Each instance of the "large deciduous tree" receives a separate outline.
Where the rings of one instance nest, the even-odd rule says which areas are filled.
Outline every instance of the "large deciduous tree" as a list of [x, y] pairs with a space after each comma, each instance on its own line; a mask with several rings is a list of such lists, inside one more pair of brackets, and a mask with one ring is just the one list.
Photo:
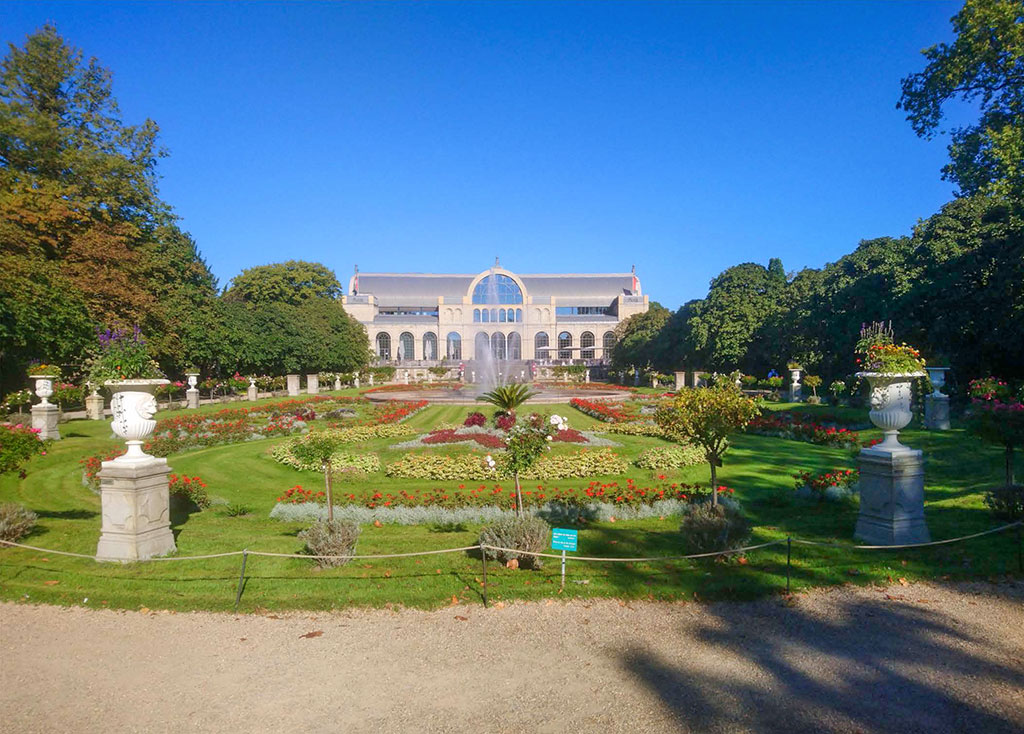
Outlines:
[[259, 266], [247, 269], [233, 279], [224, 296], [229, 300], [238, 300], [253, 305], [263, 304], [272, 302], [299, 305], [312, 298], [336, 298], [342, 294], [343, 290], [334, 272], [320, 263], [292, 260], [285, 262]]
[[957, 38], [950, 44], [939, 43], [922, 51], [928, 62], [924, 70], [904, 78], [898, 108], [903, 109], [917, 134], [930, 139], [937, 131], [944, 117], [943, 106], [951, 100], [960, 99], [976, 105], [980, 114], [977, 123], [955, 128], [951, 131], [950, 162], [943, 170], [943, 177], [958, 185], [962, 194], [969, 195], [992, 187], [1003, 192], [1024, 193], [1024, 4], [1019, 0], [968, 0], [951, 22]]

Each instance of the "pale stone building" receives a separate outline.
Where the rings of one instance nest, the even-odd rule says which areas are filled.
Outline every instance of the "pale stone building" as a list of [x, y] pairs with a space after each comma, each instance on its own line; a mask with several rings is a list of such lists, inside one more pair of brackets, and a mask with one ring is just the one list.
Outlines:
[[341, 298], [346, 310], [366, 327], [372, 349], [379, 361], [393, 363], [436, 363], [479, 359], [485, 349], [501, 360], [576, 361], [599, 364], [614, 341], [614, 329], [622, 320], [648, 309], [648, 297], [643, 295], [635, 272], [602, 274], [517, 274], [497, 266], [476, 274], [356, 273], [350, 280], [348, 294]]

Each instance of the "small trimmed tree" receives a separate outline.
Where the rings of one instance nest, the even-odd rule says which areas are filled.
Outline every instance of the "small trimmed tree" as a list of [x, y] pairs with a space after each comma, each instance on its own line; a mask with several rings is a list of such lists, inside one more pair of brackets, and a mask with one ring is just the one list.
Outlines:
[[804, 384], [812, 389], [812, 395], [817, 398], [816, 389], [818, 387], [822, 385], [822, 379], [820, 376], [812, 375], [808, 375], [804, 377]]
[[661, 406], [655, 416], [656, 422], [670, 438], [680, 443], [694, 444], [702, 448], [710, 467], [712, 503], [718, 505], [717, 467], [722, 466], [722, 457], [728, 449], [730, 436], [744, 428], [760, 411], [758, 403], [744, 395], [733, 384], [723, 383], [707, 389], [681, 391], [672, 401]]
[[329, 524], [333, 522], [332, 469], [331, 465], [332, 457], [339, 447], [339, 441], [328, 432], [320, 431], [315, 431], [293, 441], [291, 448], [292, 454], [301, 462], [313, 465], [320, 464], [324, 472], [327, 501], [327, 519]]
[[984, 441], [1004, 446], [1006, 487], [1015, 485], [1014, 466], [1014, 448], [1024, 446], [1024, 403], [1016, 399], [1006, 382], [993, 377], [971, 381], [969, 388], [972, 403], [966, 418], [967, 427]]
[[547, 449], [555, 431], [566, 430], [568, 426], [568, 420], [554, 414], [549, 418], [535, 414], [527, 421], [513, 426], [509, 431], [506, 438], [506, 453], [504, 459], [504, 467], [513, 477], [516, 496], [516, 513], [520, 518], [523, 514], [523, 504], [520, 480], [521, 475], [533, 467], [540, 457]]

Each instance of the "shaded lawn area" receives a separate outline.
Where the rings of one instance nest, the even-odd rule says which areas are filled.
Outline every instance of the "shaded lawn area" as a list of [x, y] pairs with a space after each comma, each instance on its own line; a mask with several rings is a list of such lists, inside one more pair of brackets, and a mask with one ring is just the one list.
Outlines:
[[[854, 503], [786, 503], [797, 470], [819, 472], [855, 465], [853, 452], [777, 438], [738, 435], [720, 473], [721, 482], [733, 488], [755, 528], [752, 544], [794, 536], [844, 544], [838, 548], [793, 547], [791, 578], [794, 591], [820, 585], [879, 582], [898, 579], [990, 576], [1016, 572], [1016, 544], [1012, 532], [927, 550], [868, 552], [850, 548], [857, 510]], [[6, 548], [0, 551], [0, 599], [95, 606], [226, 610], [233, 605], [241, 558], [115, 565]], [[483, 598], [480, 557], [457, 553], [410, 559], [358, 560], [338, 569], [317, 570], [306, 560], [250, 557], [241, 609], [316, 609], [393, 603], [426, 608]], [[202, 477], [218, 504], [202, 512], [175, 512], [172, 521], [180, 556], [248, 549], [290, 553], [300, 552], [302, 544], [296, 536], [305, 523], [284, 523], [267, 518], [279, 494], [295, 484], [320, 489], [323, 476], [284, 467], [268, 455], [279, 438], [191, 451], [169, 457], [173, 471]], [[748, 599], [785, 590], [786, 545], [751, 552], [745, 559], [615, 564], [569, 563], [568, 584], [560, 592], [558, 562], [550, 559], [539, 572], [515, 571], [488, 564], [490, 600], [609, 596], [658, 599]], [[19, 502], [40, 514], [39, 527], [23, 543], [92, 555], [100, 532], [100, 498], [83, 485], [79, 459], [115, 446], [108, 422], [76, 421], [60, 425], [65, 440], [55, 443], [47, 456], [31, 460], [25, 480], [9, 474], [0, 478], [0, 502]], [[956, 430], [948, 432], [905, 431], [904, 442], [926, 452], [926, 516], [934, 539], [959, 536], [996, 526], [982, 502], [982, 492], [1002, 478], [1002, 452]], [[614, 557], [676, 555], [681, 552], [678, 517], [581, 525], [579, 555]], [[361, 554], [397, 553], [475, 545], [480, 527], [469, 525], [450, 533], [426, 526], [364, 526], [356, 551]], [[456, 487], [456, 482], [387, 479], [382, 473], [338, 482], [337, 495], [348, 489], [419, 490]], [[408, 424], [425, 432], [440, 422], [460, 422], [473, 407], [437, 405], [410, 417]], [[668, 445], [660, 439], [606, 434], [621, 446], [613, 450], [633, 459], [645, 448]], [[574, 428], [599, 431], [601, 423], [562, 404], [545, 408], [568, 416]], [[388, 448], [400, 440], [380, 438], [351, 449], [377, 452], [385, 463], [404, 452]], [[707, 482], [706, 465], [666, 473], [670, 482]], [[601, 480], [655, 484], [654, 473], [633, 467], [626, 475]], [[245, 505], [252, 512], [238, 517], [228, 516], [226, 503]], [[585, 487], [588, 479], [545, 482], [548, 486]], [[431, 451], [462, 452], [468, 448], [444, 446]], [[203, 413], [232, 406], [201, 407]]]

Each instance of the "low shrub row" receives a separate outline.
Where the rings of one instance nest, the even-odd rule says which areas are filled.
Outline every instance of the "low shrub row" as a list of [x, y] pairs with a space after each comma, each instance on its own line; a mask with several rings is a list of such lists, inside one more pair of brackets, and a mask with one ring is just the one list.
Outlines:
[[[337, 451], [331, 457], [331, 467], [333, 471], [345, 473], [375, 473], [380, 471], [381, 467], [380, 461], [376, 454], [368, 453], [356, 453]], [[271, 451], [272, 458], [281, 463], [299, 470], [312, 471], [323, 471], [321, 465], [303, 461], [296, 457], [293, 450], [292, 442], [285, 442], [274, 447]], [[299, 437], [296, 441], [302, 441], [304, 437]]]
[[698, 465], [706, 461], [703, 450], [693, 446], [677, 446], [653, 448], [642, 451], [634, 463], [641, 468], [662, 471]]

